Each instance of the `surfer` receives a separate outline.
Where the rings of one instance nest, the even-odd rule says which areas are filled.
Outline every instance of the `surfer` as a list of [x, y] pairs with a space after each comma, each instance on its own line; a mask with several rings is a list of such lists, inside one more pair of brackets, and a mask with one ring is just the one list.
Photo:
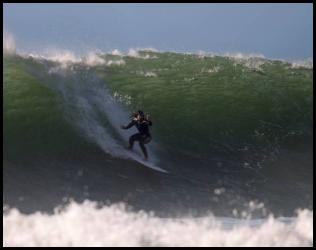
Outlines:
[[133, 135], [129, 138], [129, 145], [128, 149], [132, 149], [135, 141], [138, 141], [144, 155], [145, 160], [147, 160], [148, 156], [146, 148], [144, 144], [148, 144], [151, 140], [151, 136], [149, 132], [149, 126], [152, 126], [152, 123], [149, 118], [149, 115], [144, 116], [146, 115], [140, 110], [139, 111], [134, 113], [132, 116], [132, 121], [126, 126], [121, 126], [122, 129], [128, 129], [136, 125], [137, 128], [139, 132]]

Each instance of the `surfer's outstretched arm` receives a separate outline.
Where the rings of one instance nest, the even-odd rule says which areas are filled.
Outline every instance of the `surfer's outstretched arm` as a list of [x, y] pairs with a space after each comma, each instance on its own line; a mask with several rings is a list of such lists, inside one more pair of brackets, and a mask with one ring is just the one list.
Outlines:
[[127, 126], [123, 126], [122, 124], [121, 128], [124, 129], [128, 129], [135, 125], [136, 123], [136, 121], [134, 120], [130, 122]]

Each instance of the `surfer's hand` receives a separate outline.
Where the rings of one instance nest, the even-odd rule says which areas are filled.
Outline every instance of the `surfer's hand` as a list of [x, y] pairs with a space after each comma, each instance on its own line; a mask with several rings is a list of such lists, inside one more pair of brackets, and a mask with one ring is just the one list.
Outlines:
[[120, 126], [121, 129], [125, 129], [125, 126], [123, 125]]

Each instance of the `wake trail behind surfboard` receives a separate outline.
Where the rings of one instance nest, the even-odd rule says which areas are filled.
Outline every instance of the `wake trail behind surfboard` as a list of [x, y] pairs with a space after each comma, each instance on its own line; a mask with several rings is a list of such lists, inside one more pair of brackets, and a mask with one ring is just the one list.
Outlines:
[[153, 163], [147, 160], [147, 161], [142, 159], [140, 156], [135, 153], [131, 151], [126, 150], [127, 154], [127, 156], [131, 159], [136, 161], [144, 166], [160, 172], [167, 173], [169, 172], [157, 166]]

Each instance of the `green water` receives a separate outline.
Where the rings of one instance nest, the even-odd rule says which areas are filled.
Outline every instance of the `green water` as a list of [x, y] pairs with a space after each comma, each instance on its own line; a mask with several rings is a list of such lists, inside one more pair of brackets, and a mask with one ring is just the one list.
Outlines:
[[[283, 148], [294, 150], [304, 150], [311, 147], [313, 131], [313, 70], [306, 68], [292, 68], [289, 63], [262, 59], [251, 59], [260, 66], [246, 66], [249, 61], [238, 61], [223, 57], [202, 57], [195, 55], [176, 53], [160, 53], [145, 51], [139, 52], [141, 56], [150, 56], [146, 59], [125, 56], [101, 55], [106, 61], [124, 60], [125, 64], [108, 66], [102, 65], [92, 67], [101, 78], [105, 87], [114, 95], [120, 96], [123, 103], [130, 111], [141, 109], [151, 114], [154, 125], [151, 132], [162, 147], [195, 154], [206, 155], [210, 152], [233, 152], [238, 153], [241, 149], [260, 150]], [[65, 117], [63, 97], [45, 84], [45, 77], [38, 77], [31, 72], [43, 71], [43, 65], [50, 63], [34, 59], [27, 59], [16, 56], [7, 56], [3, 58], [4, 68], [4, 109], [4, 156], [9, 157], [43, 154], [60, 155], [88, 151], [95, 152], [96, 146], [89, 142], [85, 138]], [[87, 78], [87, 88], [91, 84]]]
[[[236, 149], [248, 144], [256, 147], [279, 146], [290, 147], [305, 143], [310, 140], [312, 134], [313, 70], [304, 68], [292, 69], [289, 63], [265, 60], [258, 71], [224, 57], [206, 57], [202, 58], [196, 55], [188, 55], [176, 53], [164, 53], [142, 52], [155, 58], [145, 59], [130, 57], [124, 57], [126, 64], [107, 68], [99, 67], [98, 71], [112, 90], [131, 97], [130, 109], [144, 109], [151, 114], [156, 123], [154, 129], [165, 143], [173, 147], [184, 146], [189, 150], [207, 151], [218, 145], [227, 145]], [[138, 72], [154, 72], [154, 77], [148, 77]], [[210, 68], [213, 72], [207, 72]], [[109, 59], [106, 55], [104, 59]]]
[[[47, 87], [40, 81], [26, 71], [26, 66], [33, 61], [23, 59], [19, 57], [5, 57], [3, 60], [4, 64], [3, 85], [4, 94], [3, 95], [3, 119], [4, 128], [3, 133], [4, 137], [3, 144], [4, 159], [15, 159], [21, 157], [48, 156], [60, 156], [86, 150], [85, 146], [87, 143], [73, 127], [66, 121], [63, 111], [62, 99], [60, 95]], [[40, 66], [34, 63], [33, 67]]]

